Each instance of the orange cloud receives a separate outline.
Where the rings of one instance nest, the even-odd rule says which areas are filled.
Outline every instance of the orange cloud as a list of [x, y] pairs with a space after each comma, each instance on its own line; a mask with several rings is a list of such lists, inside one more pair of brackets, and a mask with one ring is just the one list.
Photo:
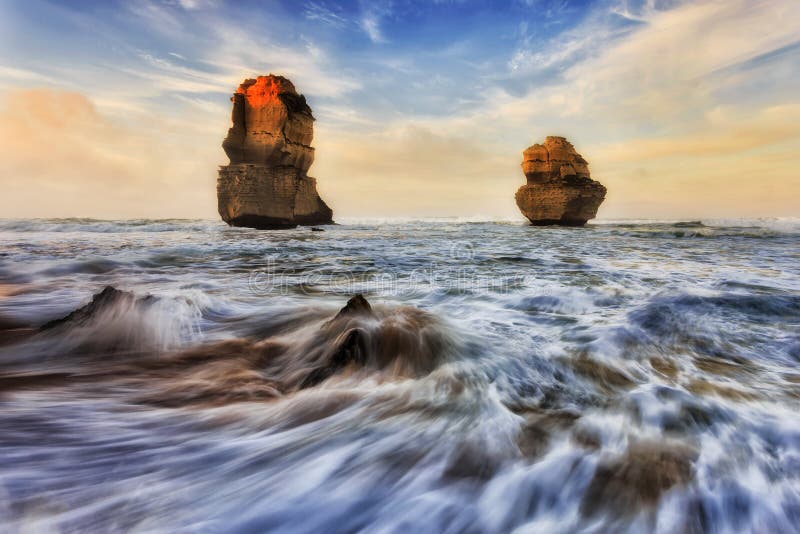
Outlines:
[[24, 217], [85, 216], [110, 218], [158, 216], [210, 217], [214, 215], [214, 171], [220, 154], [206, 150], [206, 156], [193, 160], [191, 150], [177, 156], [173, 150], [182, 143], [154, 118], [154, 129], [147, 132], [110, 119], [99, 112], [88, 98], [78, 93], [47, 89], [10, 90], [5, 96], [0, 114], [0, 177], [4, 193], [0, 200], [0, 209], [5, 217]]

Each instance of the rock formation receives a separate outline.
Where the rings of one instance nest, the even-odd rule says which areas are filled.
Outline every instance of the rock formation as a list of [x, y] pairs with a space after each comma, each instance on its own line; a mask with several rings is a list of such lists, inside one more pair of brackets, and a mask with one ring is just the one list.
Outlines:
[[233, 96], [232, 126], [222, 145], [230, 161], [229, 165], [220, 167], [217, 188], [219, 214], [229, 225], [267, 229], [290, 228], [300, 225], [332, 224], [332, 211], [318, 195], [314, 178], [308, 176], [307, 172], [314, 160], [312, 112], [303, 95], [298, 94], [293, 85], [287, 78], [271, 75], [243, 81]]
[[519, 188], [515, 196], [517, 204], [523, 214], [535, 225], [551, 225], [580, 226], [596, 216], [597, 211], [606, 194], [606, 188], [597, 181], [591, 180], [587, 162], [564, 137], [548, 136], [543, 144], [534, 144], [523, 152], [522, 168], [528, 183]]

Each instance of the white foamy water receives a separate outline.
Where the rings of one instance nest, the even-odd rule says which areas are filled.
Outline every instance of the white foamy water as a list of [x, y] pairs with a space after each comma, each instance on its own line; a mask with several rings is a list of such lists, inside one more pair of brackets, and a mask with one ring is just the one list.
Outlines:
[[[602, 221], [584, 228], [545, 228], [482, 220], [355, 220], [314, 233], [309, 228], [272, 232], [230, 228], [214, 221], [101, 221], [69, 219], [0, 221], [0, 531], [293, 532], [794, 532], [800, 522], [800, 223], [792, 219], [701, 221]], [[374, 310], [332, 319], [352, 294], [361, 292]], [[129, 293], [106, 292], [87, 313], [50, 324], [85, 305], [109, 285]]]

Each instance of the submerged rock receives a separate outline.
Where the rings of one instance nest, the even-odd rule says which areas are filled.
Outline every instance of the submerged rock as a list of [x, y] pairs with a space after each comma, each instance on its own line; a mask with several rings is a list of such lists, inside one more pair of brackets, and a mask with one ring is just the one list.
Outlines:
[[606, 194], [606, 188], [598, 182], [591, 179], [587, 162], [564, 137], [548, 136], [543, 144], [534, 144], [523, 152], [522, 168], [528, 182], [517, 190], [515, 197], [517, 204], [522, 213], [535, 225], [552, 225], [581, 226], [594, 217]]
[[[348, 365], [353, 364], [360, 367], [366, 364], [370, 349], [369, 342], [369, 337], [363, 329], [354, 327], [339, 335], [332, 351], [326, 356], [324, 365], [316, 368], [306, 377], [300, 387], [304, 388], [314, 386], [336, 373]], [[346, 304], [326, 326], [327, 329], [341, 320], [359, 316], [374, 317], [372, 307], [362, 294], [357, 294], [348, 300]]]
[[599, 464], [587, 489], [581, 508], [584, 515], [593, 515], [604, 510], [616, 516], [634, 515], [645, 507], [654, 506], [664, 494], [672, 488], [690, 483], [694, 475], [693, 464], [698, 455], [697, 451], [684, 444], [665, 440], [657, 442], [640, 442], [630, 444], [624, 454], [616, 458], [603, 461]]
[[232, 125], [222, 145], [230, 161], [229, 165], [220, 167], [217, 188], [219, 214], [228, 225], [267, 229], [293, 228], [298, 225], [332, 224], [332, 211], [319, 196], [316, 189], [316, 180], [306, 174], [314, 160], [312, 112], [303, 95], [298, 94], [289, 79], [271, 74], [244, 81], [233, 95]]
[[357, 294], [350, 298], [344, 307], [340, 309], [334, 320], [350, 315], [365, 314], [372, 314], [372, 308], [366, 298], [364, 298], [362, 294]]
[[[47, 330], [62, 326], [77, 325], [82, 325], [95, 318], [100, 312], [108, 309], [117, 304], [122, 303], [130, 305], [134, 303], [139, 299], [131, 292], [119, 290], [112, 286], [106, 286], [98, 293], [94, 294], [89, 304], [75, 310], [64, 317], [50, 321], [40, 327], [41, 330]], [[149, 299], [153, 297], [145, 297], [145, 299]]]
[[91, 301], [60, 318], [47, 322], [38, 328], [37, 335], [49, 345], [50, 349], [62, 354], [79, 355], [83, 358], [97, 358], [110, 362], [115, 354], [124, 359], [132, 353], [157, 353], [177, 347], [193, 336], [197, 310], [188, 299], [159, 297], [149, 294], [141, 296], [129, 291], [120, 290], [111, 286], [107, 286], [93, 295]]

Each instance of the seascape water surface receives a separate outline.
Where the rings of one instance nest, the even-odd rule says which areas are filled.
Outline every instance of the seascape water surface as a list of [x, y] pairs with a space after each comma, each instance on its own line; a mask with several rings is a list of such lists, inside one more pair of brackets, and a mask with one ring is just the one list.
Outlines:
[[[534, 228], [518, 222], [449, 220], [361, 220], [314, 231], [264, 232], [226, 227], [222, 222], [174, 220], [107, 221], [69, 220], [3, 220], [0, 234], [0, 530], [9, 531], [338, 532], [677, 531], [794, 531], [800, 520], [800, 221], [789, 219], [710, 221], [602, 221], [584, 228]], [[321, 372], [319, 365], [354, 329], [359, 331], [358, 360]], [[374, 311], [332, 319], [354, 293], [363, 293]], [[85, 305], [107, 285], [128, 293], [106, 292], [84, 315], [39, 327]]]

